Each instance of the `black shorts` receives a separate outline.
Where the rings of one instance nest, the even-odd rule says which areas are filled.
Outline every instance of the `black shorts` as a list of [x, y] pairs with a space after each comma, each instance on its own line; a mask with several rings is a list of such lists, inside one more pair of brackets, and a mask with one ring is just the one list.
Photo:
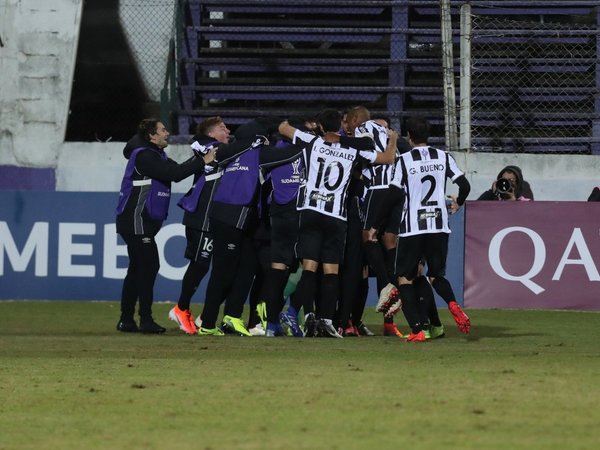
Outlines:
[[399, 237], [396, 250], [395, 277], [402, 276], [410, 280], [416, 279], [419, 263], [423, 260], [427, 265], [427, 277], [441, 277], [445, 276], [446, 262], [448, 247], [449, 234], [445, 233], [430, 233], [403, 237]]
[[298, 243], [296, 247], [296, 257], [303, 259], [307, 259], [316, 261], [320, 263], [337, 264], [341, 264], [343, 260], [345, 244], [347, 225], [345, 221], [310, 210], [302, 210], [300, 213], [300, 222], [298, 239]]
[[195, 228], [187, 227], [185, 229], [187, 243], [184, 257], [192, 261], [196, 261], [204, 259], [210, 262], [212, 256], [213, 244], [213, 240], [212, 233], [199, 230]]
[[372, 189], [368, 190], [362, 204], [363, 228], [364, 230], [368, 230], [372, 228], [376, 229], [380, 231], [384, 230], [388, 215], [385, 209], [389, 192], [388, 187], [384, 189]]
[[296, 259], [294, 248], [298, 239], [299, 215], [294, 204], [292, 208], [281, 208], [276, 205], [272, 205], [270, 213], [271, 231], [271, 262], [276, 263], [282, 263], [288, 266], [292, 266]]
[[385, 232], [394, 234], [398, 234], [402, 217], [403, 207], [403, 202], [398, 202], [393, 206], [388, 215], [384, 230]]

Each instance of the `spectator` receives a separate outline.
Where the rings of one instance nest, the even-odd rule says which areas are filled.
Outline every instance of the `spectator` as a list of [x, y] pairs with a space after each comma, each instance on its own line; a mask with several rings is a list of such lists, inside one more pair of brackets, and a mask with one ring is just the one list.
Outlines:
[[478, 200], [509, 201], [528, 201], [533, 200], [533, 195], [529, 183], [524, 180], [521, 169], [518, 166], [510, 165], [502, 169], [493, 183], [491, 188], [480, 195]]

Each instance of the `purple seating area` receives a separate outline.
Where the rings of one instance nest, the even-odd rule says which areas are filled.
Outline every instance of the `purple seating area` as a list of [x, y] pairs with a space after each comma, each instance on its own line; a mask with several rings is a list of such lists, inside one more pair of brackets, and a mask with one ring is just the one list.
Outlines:
[[[231, 123], [242, 122], [258, 115], [270, 114], [287, 116], [303, 111], [312, 116], [325, 105], [342, 109], [363, 102], [373, 109], [387, 110], [391, 103], [394, 111], [402, 111], [401, 98], [405, 84], [399, 74], [409, 60], [406, 54], [405, 33], [398, 30], [408, 28], [408, 23], [398, 22], [396, 32], [390, 27], [393, 10], [407, 10], [406, 2], [391, 1], [322, 0], [274, 1], [190, 0], [184, 3], [186, 21], [183, 25], [179, 63], [180, 83], [178, 90], [180, 105], [177, 115], [180, 134], [191, 134], [195, 123], [208, 116], [219, 114]], [[225, 118], [224, 110], [233, 113]], [[396, 16], [406, 19], [406, 13]]]
[[[360, 102], [376, 113], [388, 114], [397, 128], [409, 115], [426, 115], [431, 120], [436, 135], [443, 136], [443, 105], [439, 0], [294, 0], [183, 0], [183, 11], [178, 48], [177, 104], [173, 111], [180, 140], [185, 141], [200, 120], [218, 114], [233, 126], [260, 115], [312, 115], [325, 106], [343, 110]], [[485, 134], [473, 142], [475, 149], [486, 148], [491, 141], [506, 151], [600, 153], [600, 113], [600, 47], [596, 27], [600, 8], [595, 1], [482, 1], [471, 1], [472, 13], [511, 20], [526, 17], [554, 23], [563, 28], [562, 18], [569, 22], [582, 16], [590, 30], [532, 31], [473, 35], [473, 47], [505, 49], [531, 43], [553, 51], [524, 58], [484, 52], [471, 69], [483, 77], [484, 85], [473, 87], [473, 100], [496, 108], [479, 117], [474, 113], [472, 121]], [[558, 89], [551, 85], [503, 86], [504, 74], [525, 72], [541, 80], [549, 74], [562, 74], [570, 80]], [[455, 71], [458, 89], [459, 64], [459, 8], [465, 1], [452, 1]], [[571, 59], [565, 66], [565, 55], [556, 54], [556, 48], [568, 45], [594, 47], [596, 54]], [[511, 129], [521, 136], [529, 126], [532, 134], [516, 141], [512, 136], [495, 138], [494, 129], [506, 124], [506, 110], [512, 111]], [[544, 141], [536, 133], [545, 128], [565, 129]], [[570, 135], [568, 127], [574, 127], [588, 139]], [[568, 105], [560, 114], [554, 114], [555, 104]], [[529, 114], [531, 104], [534, 111], [543, 104], [543, 111]], [[522, 110], [514, 110], [515, 101]]]

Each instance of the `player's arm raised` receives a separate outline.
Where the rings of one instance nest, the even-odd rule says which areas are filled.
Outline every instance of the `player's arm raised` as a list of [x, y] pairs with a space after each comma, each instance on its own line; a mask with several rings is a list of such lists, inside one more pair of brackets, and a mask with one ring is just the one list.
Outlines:
[[395, 160], [397, 145], [398, 133], [390, 128], [388, 136], [388, 141], [386, 149], [384, 152], [378, 152], [374, 164], [392, 164]]
[[278, 128], [279, 133], [291, 141], [293, 141], [294, 135], [297, 129], [295, 127], [291, 126], [287, 120], [286, 120], [282, 122], [281, 122]]

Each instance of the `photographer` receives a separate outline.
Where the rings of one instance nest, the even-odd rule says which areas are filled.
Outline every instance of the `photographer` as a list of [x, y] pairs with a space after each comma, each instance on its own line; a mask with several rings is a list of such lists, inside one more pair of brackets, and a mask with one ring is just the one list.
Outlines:
[[594, 187], [590, 195], [587, 200], [588, 201], [600, 201], [600, 186], [596, 187]]
[[497, 178], [493, 183], [491, 189], [484, 192], [477, 200], [507, 201], [528, 201], [533, 200], [533, 194], [527, 182], [523, 180], [523, 176], [520, 168], [516, 166], [507, 166], [498, 174]]

